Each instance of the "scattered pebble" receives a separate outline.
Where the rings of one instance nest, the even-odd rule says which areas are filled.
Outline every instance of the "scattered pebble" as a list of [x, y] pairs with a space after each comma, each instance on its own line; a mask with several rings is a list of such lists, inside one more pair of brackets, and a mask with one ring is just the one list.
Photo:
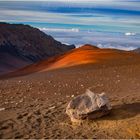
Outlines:
[[75, 92], [78, 94], [79, 94], [79, 91]]
[[117, 81], [120, 82], [120, 80]]
[[13, 101], [9, 102], [12, 104], [15, 102]]
[[55, 109], [57, 107], [53, 106], [48, 109], [50, 110]]
[[121, 76], [118, 75], [115, 77], [119, 78]]
[[73, 98], [74, 96], [75, 95], [70, 96]]
[[0, 108], [0, 111], [4, 111], [6, 109], [4, 108]]
[[18, 105], [18, 103], [15, 104]]
[[18, 102], [22, 103], [23, 101], [23, 99], [22, 99]]
[[4, 104], [8, 104], [10, 102], [4, 102]]

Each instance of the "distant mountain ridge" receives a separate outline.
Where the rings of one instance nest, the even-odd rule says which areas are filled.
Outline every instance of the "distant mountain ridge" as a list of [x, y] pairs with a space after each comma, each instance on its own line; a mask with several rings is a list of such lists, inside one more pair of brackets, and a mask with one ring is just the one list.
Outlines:
[[28, 65], [48, 58], [54, 56], [68, 51], [75, 48], [75, 46], [73, 45], [66, 45], [59, 42], [54, 39], [51, 36], [47, 35], [38, 29], [36, 28], [34, 28], [28, 25], [18, 24], [12, 24], [4, 23], [0, 22], [0, 74], [9, 72], [14, 70]]
[[140, 53], [140, 48], [136, 48], [138, 49], [133, 50], [133, 52], [138, 53]]

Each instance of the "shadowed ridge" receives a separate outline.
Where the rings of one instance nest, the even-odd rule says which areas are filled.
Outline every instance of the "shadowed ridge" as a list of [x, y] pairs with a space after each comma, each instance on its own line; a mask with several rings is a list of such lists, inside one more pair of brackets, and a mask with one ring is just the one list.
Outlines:
[[36, 63], [43, 60], [63, 53], [75, 48], [75, 46], [73, 45], [66, 45], [56, 40], [51, 36], [46, 34], [38, 29], [30, 26], [29, 25], [17, 24], [11, 24], [0, 22], [0, 75], [6, 73], [17, 70], [17, 69], [22, 68], [26, 66], [31, 64]]

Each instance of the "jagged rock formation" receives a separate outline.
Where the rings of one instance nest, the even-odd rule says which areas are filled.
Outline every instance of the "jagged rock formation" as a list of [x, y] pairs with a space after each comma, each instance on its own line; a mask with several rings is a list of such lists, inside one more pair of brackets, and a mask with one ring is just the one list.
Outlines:
[[63, 53], [67, 51], [75, 48], [75, 46], [73, 45], [66, 45], [59, 42], [54, 39], [51, 36], [47, 35], [38, 29], [30, 26], [29, 25], [15, 24], [0, 23], [0, 74], [12, 71], [18, 68], [20, 68], [38, 61]]

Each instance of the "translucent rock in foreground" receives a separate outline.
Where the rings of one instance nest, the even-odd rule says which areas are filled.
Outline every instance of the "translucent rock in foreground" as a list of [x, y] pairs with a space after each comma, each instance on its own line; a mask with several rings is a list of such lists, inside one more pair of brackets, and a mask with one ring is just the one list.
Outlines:
[[85, 94], [80, 95], [72, 99], [69, 103], [66, 109], [66, 112], [69, 117], [70, 117], [72, 122], [76, 122], [81, 120], [88, 119], [90, 120], [102, 117], [102, 116], [106, 115], [110, 112], [111, 108], [110, 103], [109, 105], [109, 101], [105, 93], [97, 94], [94, 93], [88, 89], [87, 89], [85, 93]]

